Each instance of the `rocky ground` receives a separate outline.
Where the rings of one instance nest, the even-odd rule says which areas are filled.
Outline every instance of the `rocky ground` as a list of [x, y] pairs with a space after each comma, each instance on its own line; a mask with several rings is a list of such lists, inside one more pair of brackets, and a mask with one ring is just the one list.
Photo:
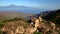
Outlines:
[[[6, 22], [5, 25], [2, 28], [0, 28], [0, 32], [1, 34], [44, 34], [44, 32], [47, 32], [45, 34], [60, 34], [60, 28], [56, 26], [54, 26], [55, 28], [54, 31], [52, 32], [53, 29], [52, 29], [52, 27], [50, 26], [50, 23], [47, 22], [46, 20], [43, 20], [42, 22], [40, 22], [39, 26], [37, 27], [37, 30], [35, 31], [35, 27], [32, 26], [31, 24], [25, 21], [22, 20], [18, 20], [18, 21], [11, 21], [11, 22]], [[49, 30], [51, 30], [49, 31]], [[51, 32], [50, 32], [51, 31]], [[31, 33], [32, 32], [32, 33]]]

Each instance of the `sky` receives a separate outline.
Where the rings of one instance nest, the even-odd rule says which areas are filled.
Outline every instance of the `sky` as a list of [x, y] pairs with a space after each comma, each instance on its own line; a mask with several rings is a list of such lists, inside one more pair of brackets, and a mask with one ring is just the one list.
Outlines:
[[12, 4], [19, 6], [24, 6], [33, 7], [41, 9], [60, 9], [60, 0], [0, 0], [0, 6], [8, 6]]

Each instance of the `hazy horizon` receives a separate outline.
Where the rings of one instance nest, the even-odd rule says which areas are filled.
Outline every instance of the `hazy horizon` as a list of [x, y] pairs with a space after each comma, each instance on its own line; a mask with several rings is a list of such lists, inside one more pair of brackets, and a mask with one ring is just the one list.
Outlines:
[[17, 6], [24, 6], [33, 7], [41, 9], [60, 9], [60, 0], [0, 0], [0, 6], [8, 6], [12, 4], [16, 5]]
[[0, 12], [3, 11], [14, 11], [19, 12], [32, 13], [39, 13], [45, 11], [55, 10], [60, 9], [60, 0], [0, 0]]

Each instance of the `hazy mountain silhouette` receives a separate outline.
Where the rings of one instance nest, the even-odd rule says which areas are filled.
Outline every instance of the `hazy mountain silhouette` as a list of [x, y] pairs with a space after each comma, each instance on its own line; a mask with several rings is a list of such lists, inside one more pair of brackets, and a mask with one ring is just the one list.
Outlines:
[[9, 6], [0, 6], [0, 11], [18, 11], [19, 13], [19, 11], [23, 12], [32, 13], [37, 13], [44, 10], [32, 7], [22, 6], [17, 6], [13, 4]]

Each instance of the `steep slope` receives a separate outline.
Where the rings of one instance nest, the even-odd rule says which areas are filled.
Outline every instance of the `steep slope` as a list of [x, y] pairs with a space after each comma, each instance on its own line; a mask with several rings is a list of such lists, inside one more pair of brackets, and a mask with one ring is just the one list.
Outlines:
[[60, 10], [54, 10], [56, 11], [52, 11], [52, 13], [50, 13], [45, 17], [46, 19], [51, 21], [55, 23], [60, 25]]
[[46, 11], [39, 14], [34, 15], [34, 17], [39, 17], [40, 16], [45, 19], [45, 20], [54, 22], [55, 23], [60, 25], [60, 9], [57, 10], [47, 11]]

